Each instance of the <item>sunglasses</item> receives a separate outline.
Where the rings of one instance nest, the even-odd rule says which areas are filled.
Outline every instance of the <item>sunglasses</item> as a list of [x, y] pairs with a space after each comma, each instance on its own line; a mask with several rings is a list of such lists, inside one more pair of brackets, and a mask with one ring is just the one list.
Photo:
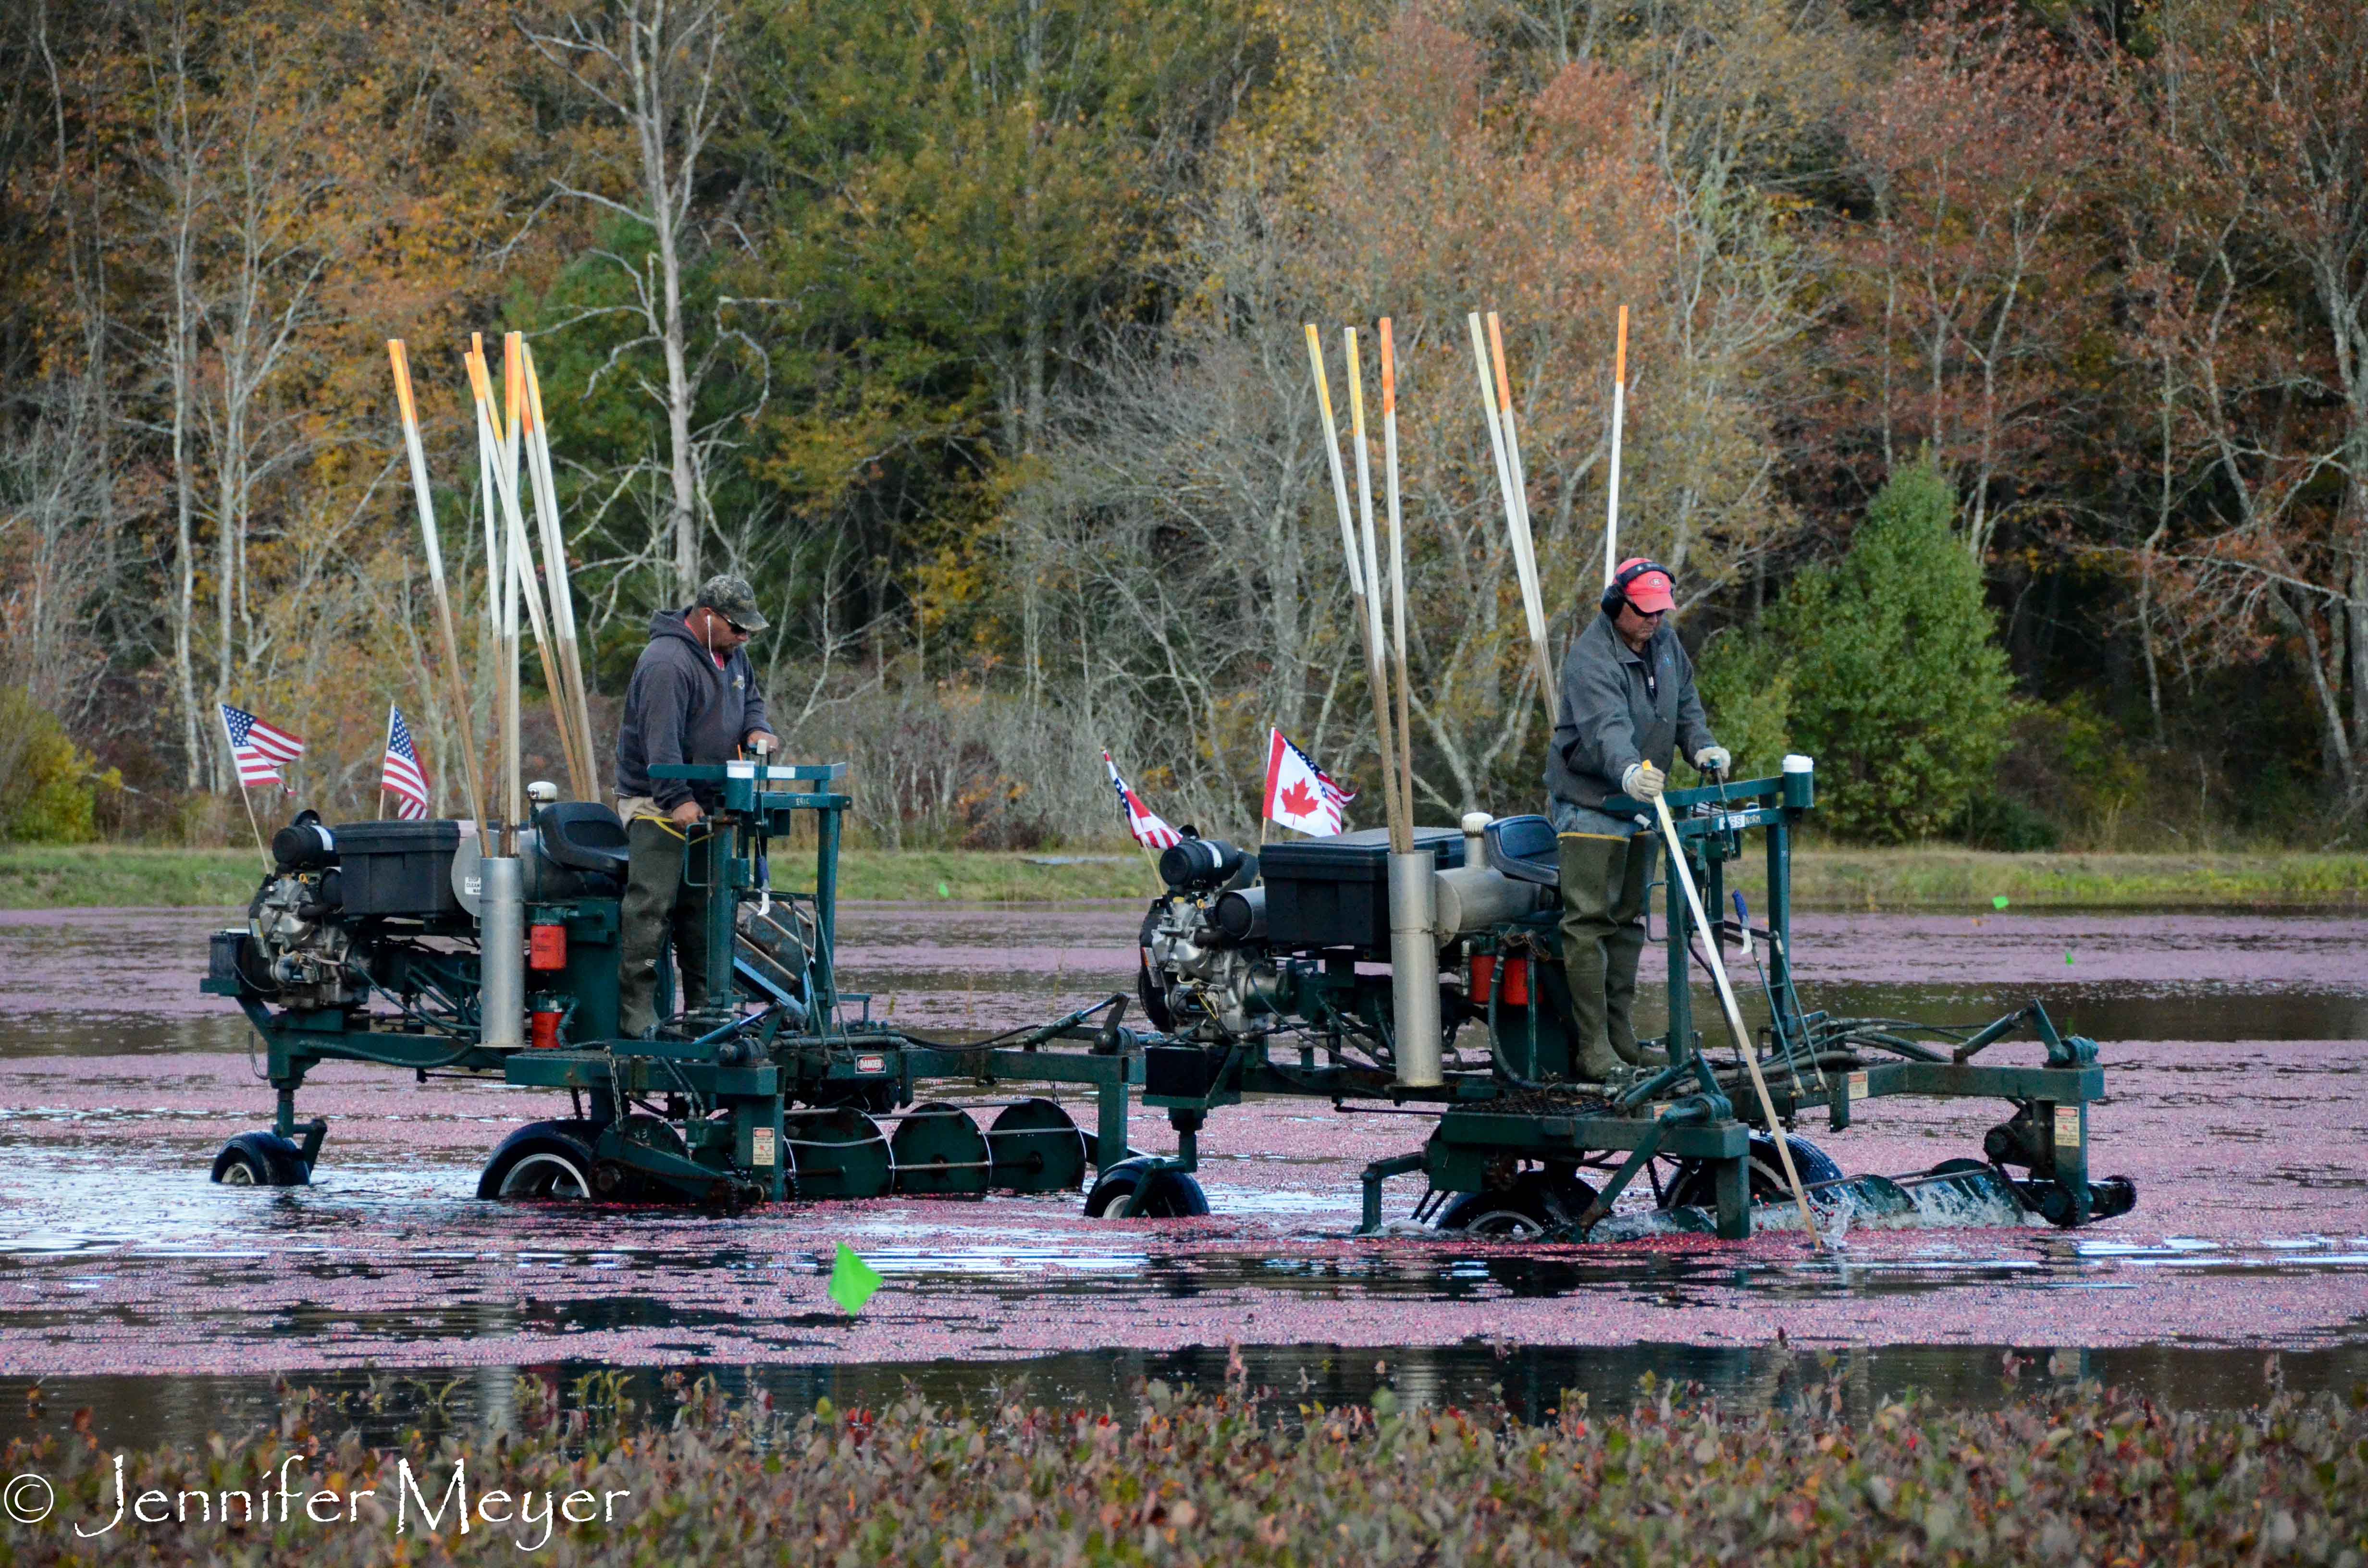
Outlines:
[[753, 636], [753, 631], [727, 617], [718, 617], [723, 619], [728, 630], [734, 635], [745, 639]]

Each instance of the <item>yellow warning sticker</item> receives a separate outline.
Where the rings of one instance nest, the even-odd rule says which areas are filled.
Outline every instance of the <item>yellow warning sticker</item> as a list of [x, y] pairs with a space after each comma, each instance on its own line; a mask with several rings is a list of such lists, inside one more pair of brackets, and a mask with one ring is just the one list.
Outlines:
[[773, 1129], [767, 1127], [751, 1129], [749, 1163], [752, 1166], [771, 1167], [776, 1162], [776, 1136]]
[[1852, 1102], [1869, 1097], [1869, 1083], [1867, 1071], [1853, 1071], [1848, 1076], [1848, 1098]]
[[2080, 1107], [2076, 1106], [2057, 1106], [2055, 1110], [2054, 1136], [2055, 1144], [2060, 1148], [2078, 1148], [2082, 1143]]

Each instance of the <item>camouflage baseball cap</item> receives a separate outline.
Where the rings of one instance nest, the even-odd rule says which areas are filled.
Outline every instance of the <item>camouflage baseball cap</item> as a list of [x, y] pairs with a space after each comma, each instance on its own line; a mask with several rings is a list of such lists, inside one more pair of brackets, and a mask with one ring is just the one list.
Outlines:
[[693, 607], [707, 607], [743, 631], [754, 631], [765, 630], [768, 623], [759, 611], [753, 587], [743, 578], [729, 574], [717, 574], [708, 579], [700, 589]]

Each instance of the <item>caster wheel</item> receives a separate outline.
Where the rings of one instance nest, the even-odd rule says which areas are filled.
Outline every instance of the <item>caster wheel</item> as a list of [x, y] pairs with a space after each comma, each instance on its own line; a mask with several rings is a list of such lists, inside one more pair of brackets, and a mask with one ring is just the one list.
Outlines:
[[290, 1187], [309, 1185], [310, 1170], [296, 1144], [270, 1131], [254, 1131], [231, 1139], [211, 1164], [211, 1180], [220, 1185], [245, 1187]]
[[583, 1201], [596, 1196], [594, 1149], [598, 1131], [591, 1122], [546, 1121], [529, 1124], [516, 1131], [498, 1146], [482, 1172], [477, 1195], [484, 1199]]
[[1451, 1203], [1436, 1223], [1441, 1232], [1458, 1232], [1477, 1238], [1516, 1241], [1532, 1239], [1573, 1224], [1594, 1204], [1596, 1190], [1574, 1176], [1555, 1176], [1544, 1171], [1523, 1172], [1509, 1187], [1463, 1194]]
[[[1755, 1203], [1787, 1200], [1791, 1192], [1773, 1140], [1762, 1132], [1750, 1137], [1748, 1162], [1749, 1200]], [[1665, 1190], [1665, 1208], [1690, 1206], [1714, 1209], [1717, 1201], [1715, 1172], [1708, 1164], [1687, 1161]], [[1795, 1171], [1805, 1187], [1843, 1178], [1839, 1165], [1809, 1140], [1792, 1133], [1785, 1136]]]
[[1129, 1159], [1102, 1173], [1087, 1195], [1083, 1211], [1087, 1219], [1116, 1219], [1128, 1198], [1135, 1199], [1133, 1212], [1124, 1217], [1158, 1219], [1202, 1216], [1209, 1212], [1204, 1192], [1193, 1176], [1178, 1171], [1152, 1168], [1147, 1162]]

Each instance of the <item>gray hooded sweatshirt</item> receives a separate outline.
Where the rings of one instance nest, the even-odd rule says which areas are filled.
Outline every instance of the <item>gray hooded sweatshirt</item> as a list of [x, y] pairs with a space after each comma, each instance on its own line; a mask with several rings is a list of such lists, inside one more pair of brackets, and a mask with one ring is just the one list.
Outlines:
[[1599, 613], [1573, 640], [1562, 666], [1560, 699], [1543, 778], [1551, 800], [1593, 810], [1620, 790], [1620, 778], [1629, 766], [1646, 759], [1666, 774], [1679, 746], [1687, 756], [1713, 743], [1696, 688], [1692, 665], [1672, 625], [1662, 623], [1639, 654], [1620, 639], [1610, 616]]
[[734, 759], [751, 732], [769, 729], [765, 701], [745, 651], [735, 651], [722, 668], [687, 623], [687, 610], [662, 610], [652, 616], [649, 642], [637, 662], [626, 693], [619, 734], [616, 790], [620, 798], [649, 797], [666, 812], [693, 798], [711, 810], [721, 797], [713, 788], [674, 778], [651, 778], [648, 769], [656, 765], [721, 763]]

